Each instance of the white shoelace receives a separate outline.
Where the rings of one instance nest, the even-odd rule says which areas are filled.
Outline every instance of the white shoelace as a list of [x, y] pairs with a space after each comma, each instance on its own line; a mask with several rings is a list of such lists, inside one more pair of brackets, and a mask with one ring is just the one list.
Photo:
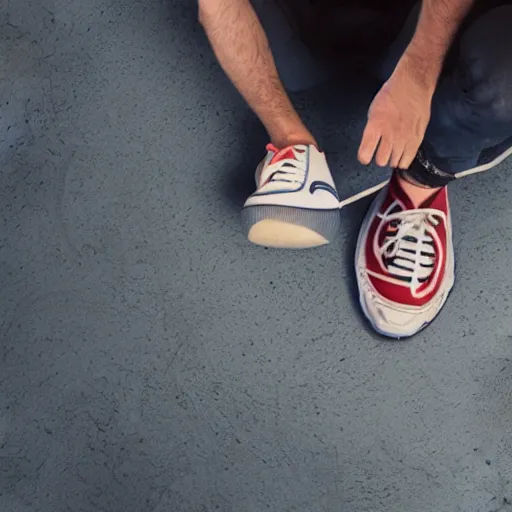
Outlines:
[[[512, 146], [508, 149], [491, 161], [486, 163], [464, 171], [453, 174], [456, 179], [480, 173], [485, 172], [500, 164], [508, 158], [512, 156]], [[373, 194], [383, 188], [388, 184], [389, 180], [387, 180], [351, 196], [344, 200], [340, 201], [340, 208], [342, 208], [368, 196]]]
[[353, 195], [342, 201], [340, 201], [339, 207], [342, 208], [360, 200], [377, 192], [386, 186], [389, 182], [389, 179], [374, 186], [364, 190], [358, 193]]
[[438, 238], [435, 229], [439, 222], [439, 218], [444, 216], [443, 212], [435, 209], [419, 209], [410, 211], [403, 211], [386, 215], [377, 214], [383, 221], [387, 231], [382, 245], [374, 247], [376, 254], [394, 277], [409, 284], [411, 289], [415, 290], [423, 283], [428, 280], [434, 270], [436, 258], [434, 238]]
[[303, 184], [306, 174], [305, 166], [300, 166], [300, 164], [297, 160], [289, 159], [284, 159], [267, 167], [267, 172], [270, 176], [268, 183], [273, 182], [282, 182]]
[[[288, 148], [283, 151], [291, 151], [294, 157], [282, 159], [263, 168], [260, 180], [264, 182], [266, 186], [274, 184], [280, 187], [286, 187], [283, 183], [294, 188], [298, 185], [302, 185], [306, 178], [306, 164], [305, 157], [307, 148]], [[269, 145], [267, 149], [272, 152], [273, 159], [279, 152], [273, 146]]]

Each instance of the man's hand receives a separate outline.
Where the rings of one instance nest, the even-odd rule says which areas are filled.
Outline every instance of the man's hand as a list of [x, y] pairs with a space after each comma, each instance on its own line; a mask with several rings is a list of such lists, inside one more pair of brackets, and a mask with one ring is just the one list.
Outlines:
[[392, 76], [384, 85], [371, 104], [367, 123], [359, 150], [359, 161], [365, 165], [370, 163], [376, 153], [375, 161], [378, 165], [405, 168], [410, 166], [423, 139], [430, 118], [431, 102], [446, 54], [460, 25], [476, 0], [422, 0], [422, 6], [415, 34], [397, 65]]
[[369, 164], [375, 156], [375, 162], [380, 166], [407, 169], [414, 159], [424, 137], [430, 118], [431, 103], [434, 88], [427, 85], [417, 78], [410, 70], [399, 64], [392, 76], [383, 86], [374, 99], [369, 109], [368, 120], [362, 139], [358, 154], [359, 161], [365, 165]]

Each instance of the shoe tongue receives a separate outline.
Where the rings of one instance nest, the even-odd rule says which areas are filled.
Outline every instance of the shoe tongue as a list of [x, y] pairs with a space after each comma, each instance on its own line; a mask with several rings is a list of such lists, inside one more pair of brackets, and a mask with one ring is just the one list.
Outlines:
[[407, 210], [415, 209], [414, 205], [410, 198], [405, 192], [400, 185], [399, 179], [398, 178], [397, 171], [394, 171], [392, 177], [390, 181], [390, 191], [393, 197], [398, 200], [404, 205]]
[[274, 164], [287, 159], [296, 159], [295, 153], [294, 152], [293, 147], [287, 147], [275, 153], [271, 160], [270, 164]]
[[271, 144], [267, 145], [267, 150], [275, 153], [271, 159], [270, 164], [274, 164], [279, 162], [283, 160], [289, 159], [296, 160], [297, 158], [296, 153], [303, 153], [307, 150], [305, 146], [299, 145], [289, 146], [279, 150]]
[[412, 209], [437, 208], [438, 198], [440, 198], [441, 194], [444, 189], [440, 189], [429, 197], [416, 207], [412, 201], [400, 185], [400, 183], [397, 177], [397, 171], [394, 171], [393, 175], [390, 182], [390, 189], [393, 196], [397, 199], [401, 201], [408, 210]]
[[437, 191], [424, 201], [419, 207], [422, 208], [436, 208], [437, 199], [441, 196], [441, 194], [444, 189], [442, 187], [441, 189]]

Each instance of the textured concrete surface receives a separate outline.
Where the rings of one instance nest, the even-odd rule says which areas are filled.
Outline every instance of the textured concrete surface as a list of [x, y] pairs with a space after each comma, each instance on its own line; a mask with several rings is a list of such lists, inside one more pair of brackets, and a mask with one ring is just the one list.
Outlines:
[[[458, 282], [444, 311], [430, 328], [409, 342], [385, 342], [369, 331], [357, 308], [351, 262], [356, 231], [368, 201], [346, 209], [340, 239], [327, 248], [306, 252], [282, 253], [249, 246], [239, 232], [238, 209], [244, 194], [252, 188], [252, 170], [260, 157], [265, 136], [219, 70], [196, 23], [193, 1], [103, 0], [3, 0], [0, 9], [0, 285], [0, 512], [492, 512], [512, 510], [512, 275], [510, 271], [512, 244], [511, 165], [455, 184], [452, 189]], [[371, 90], [322, 89], [296, 99], [327, 150], [342, 196], [381, 179], [377, 171], [359, 168], [353, 157]]]

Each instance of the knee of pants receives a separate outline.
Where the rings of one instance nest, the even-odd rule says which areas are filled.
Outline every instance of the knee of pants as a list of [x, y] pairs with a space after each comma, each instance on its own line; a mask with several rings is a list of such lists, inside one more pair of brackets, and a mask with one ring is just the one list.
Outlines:
[[458, 69], [457, 77], [471, 107], [481, 120], [508, 124], [512, 126], [512, 6], [505, 6], [489, 11], [470, 26], [462, 36], [460, 50], [460, 65]]

